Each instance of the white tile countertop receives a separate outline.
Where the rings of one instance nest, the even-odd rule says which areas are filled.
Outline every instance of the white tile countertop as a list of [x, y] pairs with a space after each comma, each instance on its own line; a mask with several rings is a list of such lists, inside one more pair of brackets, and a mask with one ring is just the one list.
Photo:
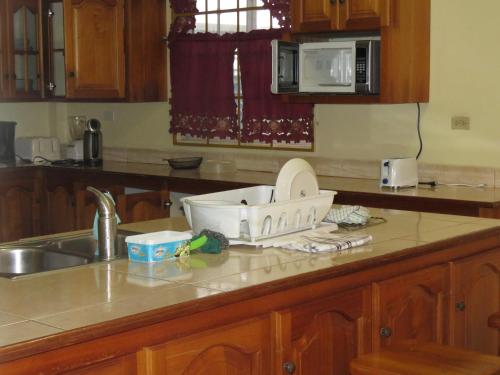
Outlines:
[[[69, 330], [88, 326], [135, 314], [190, 301], [200, 302], [204, 298], [307, 273], [386, 255], [466, 234], [497, 227], [500, 222], [493, 219], [391, 210], [371, 209], [371, 215], [385, 218], [388, 222], [357, 231], [373, 235], [373, 240], [370, 244], [341, 253], [309, 254], [295, 251], [273, 248], [263, 249], [244, 246], [234, 246], [218, 255], [196, 254], [186, 258], [154, 264], [131, 263], [126, 259], [98, 263], [22, 277], [14, 280], [0, 279], [0, 347], [40, 338]], [[183, 218], [177, 218], [123, 225], [122, 229], [144, 232], [187, 229], [187, 225]]]

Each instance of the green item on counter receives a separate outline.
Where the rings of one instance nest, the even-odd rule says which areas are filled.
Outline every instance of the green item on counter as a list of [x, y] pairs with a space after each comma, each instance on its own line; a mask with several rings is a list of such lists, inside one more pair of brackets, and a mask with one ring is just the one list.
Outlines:
[[203, 230], [198, 236], [194, 236], [189, 243], [183, 246], [179, 247], [174, 255], [177, 257], [188, 255], [194, 250], [198, 250], [202, 253], [213, 254], [217, 254], [221, 253], [221, 250], [226, 248], [229, 246], [229, 242], [223, 234], [216, 232], [208, 230]]

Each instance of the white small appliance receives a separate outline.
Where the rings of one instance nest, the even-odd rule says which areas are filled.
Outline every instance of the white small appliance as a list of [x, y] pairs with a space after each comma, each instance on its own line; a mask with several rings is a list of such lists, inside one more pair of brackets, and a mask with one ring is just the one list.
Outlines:
[[23, 159], [29, 160], [35, 163], [42, 163], [48, 161], [60, 160], [61, 158], [60, 144], [58, 139], [54, 137], [21, 137], [15, 139], [15, 146], [16, 154]]
[[405, 187], [414, 187], [418, 185], [418, 173], [417, 160], [414, 158], [394, 158], [392, 159], [385, 159], [381, 161], [380, 186], [383, 187], [390, 187], [395, 189]]
[[71, 159], [79, 161], [82, 161], [84, 158], [83, 143], [83, 139], [78, 139], [80, 140], [75, 140], [69, 143], [66, 147], [66, 157], [67, 159]]

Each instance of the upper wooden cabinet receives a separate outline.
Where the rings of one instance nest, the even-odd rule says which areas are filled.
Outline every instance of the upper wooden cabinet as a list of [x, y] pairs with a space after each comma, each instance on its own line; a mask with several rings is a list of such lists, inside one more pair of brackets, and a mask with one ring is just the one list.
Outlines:
[[373, 30], [389, 24], [390, 20], [390, 0], [293, 0], [292, 23], [292, 32], [318, 32], [348, 30]]
[[161, 0], [1, 0], [0, 8], [0, 99], [17, 100], [35, 99], [125, 101], [137, 102], [166, 100], [166, 45], [164, 39], [166, 32], [166, 2]]
[[41, 8], [39, 0], [5, 0], [5, 3], [0, 11], [3, 15], [2, 20], [5, 26], [3, 41], [3, 51], [5, 55], [3, 63], [3, 90], [4, 97], [11, 98], [38, 98], [41, 96], [43, 80], [42, 79], [42, 65]]
[[64, 19], [66, 62], [66, 85], [68, 98], [125, 98], [125, 88], [124, 17], [124, 0], [64, 0]]
[[358, 31], [362, 32], [371, 31], [380, 36], [380, 91], [379, 95], [292, 94], [285, 98], [290, 102], [321, 103], [412, 103], [429, 101], [430, 55], [430, 0], [294, 0], [292, 11], [292, 38], [302, 39], [304, 33], [328, 32], [330, 37], [335, 36], [344, 37]]

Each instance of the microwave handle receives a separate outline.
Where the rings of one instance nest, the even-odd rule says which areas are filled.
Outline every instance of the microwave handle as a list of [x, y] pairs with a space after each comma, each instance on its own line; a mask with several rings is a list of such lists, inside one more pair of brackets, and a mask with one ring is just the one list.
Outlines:
[[318, 86], [325, 87], [349, 87], [352, 85], [350, 84], [320, 84], [322, 83], [318, 84]]

